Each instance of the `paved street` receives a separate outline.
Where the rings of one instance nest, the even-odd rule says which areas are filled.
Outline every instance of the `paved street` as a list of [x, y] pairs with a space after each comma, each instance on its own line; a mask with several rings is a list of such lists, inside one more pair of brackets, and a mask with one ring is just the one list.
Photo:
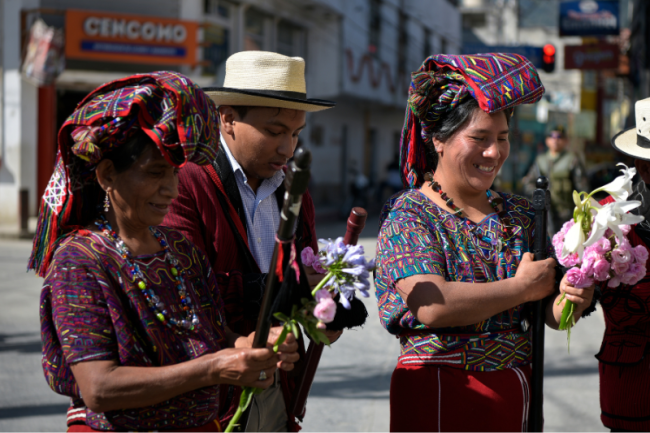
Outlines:
[[[44, 381], [40, 364], [40, 343], [38, 313], [39, 295], [41, 280], [24, 271], [31, 246], [31, 242], [0, 240], [0, 431], [60, 431], [65, 429], [65, 411], [67, 407], [67, 399], [52, 392]], [[365, 302], [371, 317], [363, 330], [346, 332], [340, 341], [325, 350], [308, 405], [308, 413], [302, 431], [387, 431], [389, 424], [389, 383], [399, 350], [398, 341], [383, 330], [378, 321], [374, 298]], [[546, 431], [605, 431], [599, 419], [597, 363], [593, 355], [598, 349], [604, 322], [599, 314], [580, 323], [572, 336], [571, 354], [567, 354], [565, 334], [547, 330], [545, 401]], [[322, 237], [333, 237], [343, 234], [344, 224], [320, 224], [318, 234]], [[375, 221], [369, 223], [361, 241], [369, 252], [374, 251], [374, 235], [377, 225]]]

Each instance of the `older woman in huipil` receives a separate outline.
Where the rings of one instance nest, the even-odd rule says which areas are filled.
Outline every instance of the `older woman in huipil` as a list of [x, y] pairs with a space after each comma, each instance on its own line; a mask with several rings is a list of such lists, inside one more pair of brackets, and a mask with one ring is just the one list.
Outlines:
[[178, 231], [159, 226], [177, 194], [178, 168], [189, 160], [203, 165], [212, 161], [219, 138], [215, 107], [200, 89], [186, 77], [169, 71], [129, 77], [101, 86], [85, 98], [59, 131], [59, 150], [56, 167], [44, 197], [30, 266], [45, 278], [41, 299], [43, 367], [48, 384], [55, 392], [72, 397], [68, 418], [68, 431], [149, 430], [219, 431], [219, 384], [223, 383], [268, 388], [277, 368], [291, 369], [297, 359], [295, 338], [291, 337], [277, 356], [269, 349], [251, 349], [251, 340], [231, 333], [224, 322], [222, 299], [206, 257]]
[[400, 339], [401, 353], [391, 381], [391, 431], [526, 431], [530, 389], [531, 336], [526, 324], [525, 304], [551, 296], [547, 311], [547, 325], [557, 328], [564, 302], [555, 305], [561, 290], [576, 306], [576, 321], [592, 299], [594, 288], [578, 289], [569, 286], [564, 279], [556, 291], [554, 258], [533, 262], [531, 253], [534, 231], [534, 214], [530, 201], [515, 195], [491, 190], [491, 185], [509, 154], [509, 119], [514, 105], [538, 101], [544, 91], [537, 73], [528, 60], [515, 54], [487, 54], [470, 56], [438, 55], [428, 58], [417, 72], [413, 73], [401, 146], [402, 180], [408, 189], [390, 199], [383, 209], [377, 251], [376, 291], [382, 324]]

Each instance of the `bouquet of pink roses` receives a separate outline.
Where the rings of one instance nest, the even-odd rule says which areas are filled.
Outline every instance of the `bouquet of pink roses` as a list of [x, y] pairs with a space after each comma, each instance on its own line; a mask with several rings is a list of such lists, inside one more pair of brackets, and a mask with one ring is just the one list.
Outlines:
[[[626, 235], [631, 229], [631, 225], [643, 221], [644, 217], [628, 213], [642, 204], [638, 201], [626, 201], [632, 190], [632, 179], [636, 173], [635, 168], [628, 168], [623, 164], [618, 165], [624, 165], [623, 174], [610, 183], [589, 193], [574, 191], [573, 196], [576, 205], [573, 218], [564, 224], [560, 232], [554, 235], [552, 241], [558, 261], [562, 266], [570, 268], [567, 272], [567, 281], [573, 286], [579, 288], [589, 287], [596, 282], [607, 282], [608, 287], [617, 288], [621, 283], [631, 285], [636, 283], [647, 274], [645, 264], [648, 257], [648, 250], [643, 246], [631, 247]], [[560, 326], [560, 330], [567, 330], [569, 339], [571, 327], [576, 323], [573, 316], [575, 306], [571, 301], [567, 301], [563, 310]], [[602, 191], [607, 192], [614, 198], [613, 202], [601, 205], [592, 198], [594, 194]]]

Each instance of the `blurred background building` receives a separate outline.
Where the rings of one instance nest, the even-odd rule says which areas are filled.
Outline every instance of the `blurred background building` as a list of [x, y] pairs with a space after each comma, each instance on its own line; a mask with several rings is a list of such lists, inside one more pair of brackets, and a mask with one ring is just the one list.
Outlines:
[[442, 53], [515, 52], [526, 55], [537, 66], [548, 93], [535, 105], [518, 107], [511, 125], [512, 155], [499, 177], [500, 189], [520, 191], [522, 177], [538, 153], [544, 151], [544, 136], [560, 124], [568, 133], [572, 149], [582, 154], [596, 183], [617, 158], [608, 145], [611, 136], [633, 122], [633, 101], [650, 96], [650, 58], [645, 51], [650, 32], [647, 22], [650, 8], [645, 0], [564, 1], [558, 0], [135, 0], [0, 0], [0, 224], [25, 227], [26, 220], [35, 214], [53, 167], [58, 129], [80, 100], [99, 84], [134, 73], [170, 69], [182, 72], [202, 86], [222, 84], [226, 57], [241, 50], [267, 50], [305, 58], [309, 97], [336, 100], [336, 109], [308, 115], [308, 128], [301, 134], [300, 144], [310, 147], [314, 157], [312, 189], [318, 210], [345, 210], [354, 202], [376, 210], [394, 188], [395, 158], [401, 134], [410, 75], [429, 54]]
[[[224, 62], [230, 54], [243, 50], [267, 50], [305, 58], [309, 97], [336, 100], [338, 104], [335, 110], [309, 115], [307, 128], [301, 135], [301, 145], [310, 146], [314, 157], [312, 189], [318, 206], [335, 207], [350, 201], [351, 184], [359, 184], [364, 201], [385, 175], [385, 168], [394, 157], [402, 125], [410, 73], [431, 53], [459, 52], [461, 47], [461, 21], [457, 2], [448, 0], [139, 0], [2, 0], [0, 43], [2, 50], [2, 145], [0, 152], [0, 222], [15, 223], [22, 215], [34, 216], [52, 170], [58, 128], [86, 94], [102, 83], [134, 73], [168, 69], [179, 70], [201, 85], [219, 85], [223, 82]], [[55, 29], [62, 33], [64, 47], [56, 50], [56, 34]], [[40, 68], [51, 70], [50, 79], [33, 73]], [[46, 30], [34, 31], [41, 19]], [[58, 53], [65, 65], [55, 59]], [[43, 46], [51, 48], [38, 54]]]

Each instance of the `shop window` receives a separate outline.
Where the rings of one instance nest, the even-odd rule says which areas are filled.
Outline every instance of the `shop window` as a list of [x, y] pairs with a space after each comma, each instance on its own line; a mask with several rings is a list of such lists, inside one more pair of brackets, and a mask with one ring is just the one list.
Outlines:
[[432, 38], [431, 31], [427, 28], [425, 28], [424, 31], [423, 52], [422, 59], [426, 59], [427, 58], [433, 54], [432, 50], [431, 41], [431, 36]]
[[245, 22], [245, 29], [244, 50], [264, 50], [265, 46], [266, 26], [266, 15], [259, 11], [251, 8], [246, 11]]
[[277, 26], [277, 35], [276, 48], [277, 52], [289, 56], [295, 56], [304, 57], [303, 47], [304, 45], [304, 30], [301, 28], [281, 19]]
[[203, 30], [203, 35], [205, 46], [203, 49], [203, 59], [209, 62], [204, 67], [202, 72], [206, 75], [216, 75], [218, 68], [229, 57], [229, 45], [230, 33], [228, 29], [218, 25], [206, 25]]
[[379, 55], [381, 32], [381, 0], [369, 0], [369, 38], [368, 49], [369, 53], [375, 56]]
[[205, 14], [218, 17], [225, 19], [229, 19], [231, 15], [231, 8], [232, 4], [228, 1], [220, 0], [204, 0], [204, 10]]

